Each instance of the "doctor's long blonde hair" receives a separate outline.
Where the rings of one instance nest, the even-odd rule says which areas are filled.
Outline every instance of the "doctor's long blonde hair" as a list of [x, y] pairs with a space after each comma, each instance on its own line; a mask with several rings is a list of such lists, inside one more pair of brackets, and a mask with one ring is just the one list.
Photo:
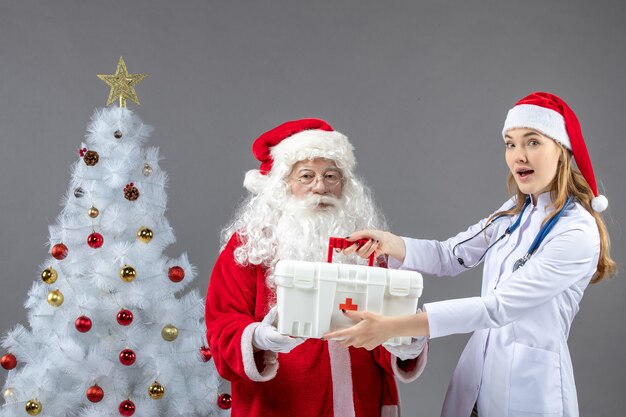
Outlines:
[[[565, 206], [568, 196], [572, 196], [595, 218], [600, 238], [600, 253], [596, 272], [592, 278], [590, 283], [595, 284], [616, 273], [617, 267], [610, 255], [610, 238], [605, 224], [600, 214], [591, 208], [591, 201], [594, 197], [592, 190], [578, 169], [571, 164], [571, 152], [559, 143], [555, 141], [561, 152], [556, 174], [552, 183], [551, 192], [553, 200], [552, 205], [554, 209], [544, 220], [543, 224], [558, 213]], [[507, 189], [510, 194], [518, 196], [516, 206], [508, 210], [499, 212], [492, 215], [489, 221], [500, 215], [515, 215], [521, 213], [526, 197], [518, 188], [513, 174], [509, 172], [507, 178]]]

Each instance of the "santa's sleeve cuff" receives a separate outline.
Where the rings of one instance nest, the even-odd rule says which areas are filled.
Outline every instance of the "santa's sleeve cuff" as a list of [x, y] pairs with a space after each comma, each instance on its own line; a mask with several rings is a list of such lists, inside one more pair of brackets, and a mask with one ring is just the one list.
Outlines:
[[276, 376], [278, 367], [277, 353], [270, 351], [263, 351], [263, 367], [262, 371], [259, 371], [255, 360], [252, 341], [254, 330], [262, 323], [254, 322], [247, 326], [242, 333], [241, 342], [242, 359], [246, 376], [256, 382], [263, 382], [271, 380]]
[[394, 355], [390, 355], [391, 359], [391, 365], [394, 375], [400, 382], [407, 383], [414, 381], [421, 375], [426, 365], [429, 345], [426, 343], [420, 355], [416, 358], [405, 362], [410, 362], [410, 366], [404, 369], [397, 363], [401, 360]]

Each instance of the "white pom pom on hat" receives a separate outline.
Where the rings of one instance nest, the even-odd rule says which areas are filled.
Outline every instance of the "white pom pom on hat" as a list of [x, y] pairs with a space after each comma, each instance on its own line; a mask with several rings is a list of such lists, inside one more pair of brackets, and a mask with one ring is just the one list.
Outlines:
[[295, 163], [306, 159], [323, 158], [330, 159], [336, 162], [340, 168], [344, 170], [344, 175], [357, 164], [353, 152], [353, 147], [346, 136], [334, 130], [328, 123], [320, 119], [310, 118], [290, 121], [284, 123], [264, 133], [255, 140], [252, 147], [253, 154], [261, 163], [259, 169], [254, 169], [247, 172], [244, 181], [244, 187], [253, 193], [257, 194], [263, 190], [267, 183], [269, 173], [278, 166], [286, 167], [285, 171], [289, 171]]
[[594, 195], [591, 204], [595, 212], [603, 212], [608, 206], [608, 201], [606, 197], [598, 194], [594, 172], [578, 119], [572, 109], [561, 99], [555, 95], [543, 92], [534, 92], [521, 100], [508, 112], [502, 132], [503, 138], [507, 131], [516, 128], [526, 128], [536, 130], [560, 143], [572, 152], [578, 168], [590, 187]]
[[593, 198], [591, 203], [592, 207], [595, 211], [600, 213], [604, 211], [605, 211], [608, 206], [608, 199], [603, 195], [599, 195]]

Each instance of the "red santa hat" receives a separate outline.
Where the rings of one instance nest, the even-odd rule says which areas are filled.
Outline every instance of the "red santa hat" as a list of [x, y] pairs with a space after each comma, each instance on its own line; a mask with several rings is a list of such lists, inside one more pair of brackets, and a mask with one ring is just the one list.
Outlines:
[[333, 160], [345, 175], [350, 173], [356, 163], [353, 151], [353, 147], [346, 136], [336, 131], [324, 120], [312, 118], [288, 121], [264, 133], [255, 140], [252, 147], [253, 154], [261, 163], [260, 168], [251, 170], [246, 173], [244, 185], [251, 192], [258, 193], [265, 187], [272, 172], [280, 171], [284, 174], [288, 174], [295, 163], [306, 159], [323, 158]]
[[519, 128], [526, 128], [536, 130], [558, 142], [571, 151], [579, 169], [594, 194], [591, 204], [593, 209], [597, 212], [602, 212], [608, 207], [608, 201], [606, 197], [598, 194], [596, 182], [591, 162], [578, 119], [572, 109], [561, 99], [555, 95], [543, 92], [535, 92], [522, 99], [508, 112], [502, 133], [503, 138], [508, 130]]

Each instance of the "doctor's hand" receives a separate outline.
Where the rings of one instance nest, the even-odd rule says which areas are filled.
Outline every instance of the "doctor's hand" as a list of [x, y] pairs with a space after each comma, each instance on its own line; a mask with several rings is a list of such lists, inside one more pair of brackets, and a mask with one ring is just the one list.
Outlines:
[[371, 350], [380, 345], [390, 338], [396, 336], [393, 332], [394, 326], [390, 325], [395, 317], [388, 317], [365, 311], [345, 311], [344, 313], [348, 318], [359, 322], [352, 327], [345, 329], [327, 333], [323, 335], [323, 339], [340, 339], [339, 344], [344, 347], [354, 346], [355, 347], [362, 347], [368, 350]]
[[411, 315], [405, 316], [397, 316], [389, 317], [365, 311], [345, 311], [344, 314], [357, 323], [352, 327], [345, 329], [327, 333], [322, 336], [326, 339], [340, 339], [340, 345], [344, 347], [352, 346], [357, 347], [361, 347], [371, 350], [393, 337], [404, 336], [428, 336], [430, 332], [427, 313], [421, 311]]
[[305, 339], [286, 336], [278, 332], [274, 324], [278, 316], [277, 308], [273, 307], [264, 318], [259, 326], [254, 331], [252, 339], [252, 343], [254, 347], [260, 350], [266, 350], [283, 353], [287, 353], [305, 341]]
[[344, 254], [356, 253], [363, 258], [368, 258], [373, 252], [377, 256], [384, 254], [391, 256], [401, 262], [403, 262], [406, 255], [406, 250], [404, 240], [400, 237], [389, 232], [378, 230], [362, 230], [353, 233], [345, 239], [352, 242], [362, 239], [369, 239], [364, 245], [354, 244], [343, 250]]

